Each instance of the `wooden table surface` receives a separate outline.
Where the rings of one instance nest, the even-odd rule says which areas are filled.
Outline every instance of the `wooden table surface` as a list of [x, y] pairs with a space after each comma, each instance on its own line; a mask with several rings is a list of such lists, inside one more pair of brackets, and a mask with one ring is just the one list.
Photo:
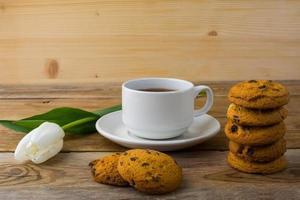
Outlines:
[[[0, 199], [108, 199], [229, 199], [300, 199], [300, 109], [299, 105], [300, 95], [300, 81], [282, 81], [288, 88], [291, 94], [291, 99], [288, 105], [289, 115], [285, 121], [287, 125], [287, 131], [286, 135], [288, 150], [286, 154], [289, 162], [289, 168], [283, 172], [271, 175], [257, 175], [241, 173], [229, 167], [226, 162], [227, 146], [228, 142], [222, 130], [216, 137], [204, 143], [185, 150], [170, 153], [183, 168], [184, 181], [180, 189], [172, 193], [160, 196], [147, 195], [137, 192], [131, 188], [122, 188], [95, 183], [92, 179], [88, 163], [92, 160], [111, 153], [126, 150], [95, 133], [87, 136], [70, 136], [65, 139], [63, 152], [43, 164], [37, 165], [30, 163], [21, 164], [16, 162], [13, 157], [13, 152], [22, 135], [2, 127], [0, 129]], [[64, 106], [77, 107], [92, 111], [120, 103], [120, 83], [98, 83], [74, 85], [70, 84], [30, 85], [17, 86], [1, 85], [0, 96], [0, 119], [17, 119], [43, 112], [55, 107]], [[209, 114], [217, 118], [221, 123], [223, 128], [226, 120], [225, 115], [228, 104], [226, 96], [229, 88], [234, 82], [205, 82], [215, 90], [215, 103]], [[199, 99], [196, 104], [201, 104], [203, 100]]]

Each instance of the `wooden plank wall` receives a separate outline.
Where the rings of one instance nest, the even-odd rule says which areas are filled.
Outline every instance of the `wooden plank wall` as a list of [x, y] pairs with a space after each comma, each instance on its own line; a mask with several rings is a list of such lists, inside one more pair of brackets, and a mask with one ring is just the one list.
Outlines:
[[295, 0], [279, 1], [260, 0], [248, 1], [196, 0], [121, 0], [0, 0], [0, 83], [5, 84], [44, 83], [55, 83], [102, 82], [121, 81], [131, 78], [145, 76], [169, 76], [187, 79], [194, 81], [211, 80], [234, 80], [260, 78], [267, 79], [280, 79], [291, 80], [300, 78], [300, 1]]

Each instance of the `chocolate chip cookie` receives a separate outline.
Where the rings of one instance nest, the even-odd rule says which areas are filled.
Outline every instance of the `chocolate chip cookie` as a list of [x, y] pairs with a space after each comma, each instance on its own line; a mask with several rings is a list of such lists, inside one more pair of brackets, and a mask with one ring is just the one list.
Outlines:
[[257, 109], [268, 109], [277, 108], [282, 106], [288, 103], [289, 99], [289, 95], [288, 91], [284, 86], [279, 83], [273, 81], [267, 80], [252, 80], [248, 81], [241, 82], [233, 86], [230, 90], [228, 96], [229, 100], [234, 104], [248, 108]]
[[225, 126], [225, 133], [228, 138], [233, 141], [240, 144], [254, 146], [261, 146], [273, 143], [278, 140], [284, 136], [286, 129], [286, 125], [282, 122], [281, 122], [277, 124], [269, 126], [256, 127], [246, 126], [241, 126], [236, 123], [231, 121], [232, 120], [228, 120]]
[[95, 181], [100, 183], [113, 185], [120, 186], [125, 186], [129, 185], [128, 182], [123, 179], [120, 175], [117, 169], [118, 161], [120, 156], [119, 152], [115, 154], [109, 155], [99, 159], [92, 161], [89, 165], [91, 168], [93, 176]]
[[247, 126], [265, 126], [272, 125], [278, 123], [282, 121], [287, 117], [288, 113], [287, 108], [286, 110], [283, 106], [277, 109], [259, 110], [255, 109], [250, 109], [231, 103], [228, 108], [227, 113], [227, 118], [228, 118], [236, 123], [240, 125]]
[[169, 156], [163, 153], [157, 151], [144, 149], [135, 149], [124, 152], [120, 157], [118, 164], [118, 170], [120, 174], [131, 186], [135, 187], [139, 191], [148, 193], [153, 194], [161, 194], [173, 191], [179, 187], [182, 180], [182, 170], [180, 166], [176, 162], [176, 161]]
[[229, 152], [227, 159], [228, 162], [230, 166], [240, 171], [248, 173], [270, 174], [284, 170], [287, 166], [287, 161], [284, 156], [282, 156], [274, 161], [261, 163], [257, 162], [252, 162], [245, 160], [242, 159], [231, 152]]
[[285, 139], [281, 138], [281, 139], [269, 145], [263, 146], [251, 146], [239, 144], [232, 141], [229, 142], [229, 150], [237, 156], [242, 159], [253, 162], [267, 162], [272, 161], [280, 157], [285, 153], [286, 149], [286, 143]]

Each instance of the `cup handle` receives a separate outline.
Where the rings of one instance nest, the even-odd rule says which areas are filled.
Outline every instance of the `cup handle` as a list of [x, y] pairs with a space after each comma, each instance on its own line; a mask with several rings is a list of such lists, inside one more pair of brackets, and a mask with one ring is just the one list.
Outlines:
[[196, 98], [200, 92], [205, 91], [207, 97], [205, 105], [200, 109], [194, 111], [194, 117], [196, 117], [205, 114], [209, 111], [213, 104], [213, 92], [211, 88], [207, 86], [203, 85], [199, 85], [201, 86], [195, 86], [194, 89], [194, 98]]

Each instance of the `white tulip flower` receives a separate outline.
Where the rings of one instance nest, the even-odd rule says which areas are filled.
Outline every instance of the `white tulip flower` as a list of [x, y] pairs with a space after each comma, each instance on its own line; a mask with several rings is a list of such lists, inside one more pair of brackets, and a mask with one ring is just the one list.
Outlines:
[[48, 122], [44, 122], [38, 127], [34, 129], [25, 136], [22, 139], [17, 146], [14, 155], [15, 159], [23, 162], [29, 160], [37, 164], [41, 163], [49, 159], [57, 154], [62, 149], [63, 145], [63, 139], [65, 135], [64, 131], [58, 124]]

